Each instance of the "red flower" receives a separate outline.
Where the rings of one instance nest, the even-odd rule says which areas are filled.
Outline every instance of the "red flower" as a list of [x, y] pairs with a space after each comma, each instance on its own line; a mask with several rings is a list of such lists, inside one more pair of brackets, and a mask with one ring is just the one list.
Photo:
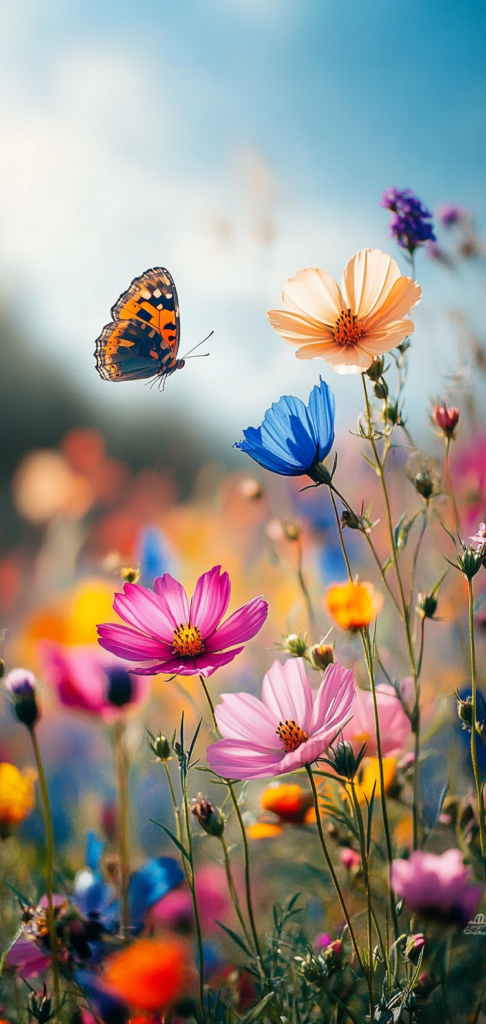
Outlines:
[[433, 414], [433, 419], [437, 426], [442, 430], [443, 434], [446, 438], [452, 438], [458, 423], [460, 415], [459, 410], [455, 407], [448, 408], [444, 401], [443, 405], [436, 403]]
[[154, 941], [140, 938], [127, 948], [115, 954], [107, 960], [105, 968], [105, 979], [113, 993], [137, 1008], [148, 1010], [162, 1010], [174, 1002], [183, 991], [186, 974], [187, 953], [182, 946], [171, 941]]

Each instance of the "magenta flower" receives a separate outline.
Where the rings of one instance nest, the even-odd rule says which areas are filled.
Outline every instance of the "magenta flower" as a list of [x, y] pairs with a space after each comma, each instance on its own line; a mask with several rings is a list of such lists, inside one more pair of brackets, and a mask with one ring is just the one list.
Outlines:
[[[376, 688], [382, 752], [384, 756], [397, 756], [406, 748], [411, 734], [411, 723], [393, 687], [387, 684], [379, 684]], [[351, 742], [356, 753], [366, 740], [367, 745], [366, 752], [367, 756], [377, 756], [377, 746], [372, 691], [357, 689], [353, 711], [353, 717], [343, 732], [344, 739]]]
[[222, 704], [216, 706], [215, 712], [219, 730], [224, 738], [208, 747], [207, 756], [210, 767], [223, 778], [240, 779], [264, 778], [291, 772], [307, 763], [313, 763], [326, 749], [344, 724], [351, 711], [355, 695], [354, 673], [337, 664], [328, 666], [315, 700], [305, 671], [303, 659], [288, 659], [283, 665], [276, 660], [263, 680], [262, 701], [248, 693], [222, 694]]
[[464, 866], [462, 854], [459, 849], [450, 849], [440, 855], [417, 851], [413, 853], [408, 860], [393, 860], [391, 867], [391, 886], [395, 894], [406, 899], [411, 909], [419, 912], [424, 917], [446, 923], [463, 925], [471, 919], [477, 909], [482, 893], [482, 886], [470, 884], [471, 869]]
[[237, 610], [224, 623], [220, 623], [228, 608], [231, 586], [228, 573], [221, 573], [221, 566], [216, 566], [199, 578], [189, 607], [186, 593], [181, 584], [167, 573], [154, 579], [154, 592], [138, 584], [125, 583], [124, 593], [115, 595], [114, 610], [128, 625], [109, 623], [97, 626], [100, 645], [119, 657], [135, 661], [150, 662], [150, 666], [131, 669], [138, 675], [154, 675], [161, 672], [183, 675], [201, 674], [207, 677], [220, 667], [229, 663], [244, 649], [244, 643], [254, 637], [265, 621], [269, 606], [260, 596]]
[[100, 650], [98, 646], [63, 647], [56, 643], [45, 641], [41, 647], [41, 655], [47, 680], [56, 689], [58, 698], [64, 706], [83, 711], [99, 716], [108, 721], [116, 718], [130, 707], [138, 705], [149, 696], [150, 682], [134, 674], [131, 665], [122, 663], [116, 658]]

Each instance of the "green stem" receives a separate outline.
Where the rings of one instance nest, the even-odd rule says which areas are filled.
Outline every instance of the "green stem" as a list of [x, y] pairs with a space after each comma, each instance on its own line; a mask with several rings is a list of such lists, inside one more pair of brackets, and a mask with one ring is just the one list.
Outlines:
[[369, 986], [369, 980], [368, 973], [363, 964], [356, 937], [352, 923], [344, 898], [326, 843], [322, 826], [317, 790], [312, 770], [310, 765], [306, 763], [305, 767], [309, 778], [313, 796], [317, 827], [321, 846], [327, 866], [329, 871], [341, 906], [348, 928], [358, 963]]
[[59, 967], [56, 951], [57, 947], [57, 941], [55, 927], [53, 900], [53, 880], [54, 842], [51, 809], [48, 789], [35, 727], [33, 725], [29, 730], [35, 758], [41, 794], [46, 838], [46, 855], [45, 870], [46, 892], [48, 903], [48, 921], [49, 939], [54, 988], [55, 1013], [56, 1019], [60, 1019], [60, 1000]]
[[189, 808], [187, 785], [187, 776], [185, 776], [182, 786], [183, 803], [185, 819], [187, 851], [189, 855], [190, 869], [190, 879], [188, 879], [192, 899], [198, 949], [199, 967], [199, 995], [200, 1007], [203, 1020], [207, 1021], [204, 999], [204, 968], [202, 934], [196, 891], [191, 824]]
[[459, 533], [460, 529], [460, 523], [457, 505], [452, 485], [450, 469], [450, 454], [451, 438], [447, 436], [446, 441], [444, 464], [447, 490], [452, 504], [454, 516], [456, 533]]
[[[182, 838], [181, 817], [179, 807], [176, 798], [167, 760], [163, 760], [163, 765], [165, 772], [175, 817], [177, 839], [182, 843]], [[189, 870], [187, 865], [186, 858], [182, 855], [182, 867], [188, 884], [190, 884], [189, 874]]]
[[300, 587], [306, 604], [307, 610], [309, 629], [312, 632], [315, 626], [315, 618], [314, 611], [309, 591], [304, 577], [302, 564], [303, 556], [303, 550], [300, 536], [297, 540], [297, 549], [298, 553], [297, 564], [297, 575]]
[[232, 873], [230, 856], [228, 846], [223, 834], [220, 838], [221, 845], [222, 845], [228, 888], [233, 905], [236, 914], [246, 940], [249, 945], [251, 945], [251, 941], [245, 921], [242, 913], [238, 895]]
[[472, 579], [468, 579], [469, 610], [469, 624], [471, 667], [472, 697], [471, 756], [477, 793], [481, 851], [483, 860], [483, 866], [486, 874], [486, 833], [485, 812], [483, 790], [481, 782], [477, 757], [476, 739], [477, 717], [477, 680], [474, 627], [474, 608]]
[[212, 721], [213, 730], [218, 733], [218, 726], [215, 714], [215, 708], [203, 675], [199, 675], [199, 678], [210, 710]]
[[128, 895], [130, 871], [129, 836], [129, 769], [128, 756], [125, 741], [125, 723], [121, 717], [114, 723], [114, 741], [118, 783], [118, 805], [119, 809], [118, 834], [118, 844], [120, 864], [121, 887], [122, 927], [124, 940], [128, 942], [130, 926], [130, 912]]
[[372, 910], [372, 898], [369, 873], [369, 868], [363, 822], [361, 811], [356, 793], [354, 778], [350, 783], [350, 785], [355, 816], [359, 837], [362, 867], [367, 898], [367, 918], [368, 940], [368, 957], [369, 977], [368, 981], [370, 1004], [370, 1022], [374, 1019], [373, 967], [373, 940], [372, 927], [373, 923]]
[[255, 921], [253, 906], [251, 887], [250, 862], [248, 839], [237, 797], [235, 793], [233, 783], [226, 780], [228, 788], [239, 825], [243, 843], [244, 857], [245, 887], [247, 910], [255, 950], [264, 979], [267, 981], [265, 966]]
[[423, 511], [422, 525], [414, 553], [413, 557], [411, 574], [410, 589], [410, 606], [409, 613], [411, 618], [413, 611], [413, 602], [418, 558], [421, 546], [428, 524], [428, 502]]

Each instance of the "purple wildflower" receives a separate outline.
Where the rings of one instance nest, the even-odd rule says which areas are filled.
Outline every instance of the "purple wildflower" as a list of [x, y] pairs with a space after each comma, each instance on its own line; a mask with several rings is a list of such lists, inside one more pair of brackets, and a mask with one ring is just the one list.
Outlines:
[[462, 221], [468, 219], [468, 211], [456, 203], [445, 203], [437, 208], [437, 217], [441, 225], [445, 228], [450, 228], [457, 225]]
[[411, 254], [420, 245], [430, 241], [435, 242], [436, 238], [431, 220], [433, 215], [414, 194], [410, 189], [401, 190], [394, 188], [390, 188], [383, 193], [380, 203], [382, 207], [390, 210], [393, 214], [390, 226], [390, 236], [395, 238], [399, 245]]

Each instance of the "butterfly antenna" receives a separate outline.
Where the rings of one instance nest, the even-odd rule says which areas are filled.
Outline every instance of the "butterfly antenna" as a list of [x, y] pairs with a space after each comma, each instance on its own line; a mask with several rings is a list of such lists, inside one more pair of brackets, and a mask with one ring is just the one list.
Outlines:
[[181, 358], [186, 359], [193, 352], [199, 347], [205, 343], [214, 333], [214, 331], [211, 331], [203, 340], [196, 345], [185, 355]]

